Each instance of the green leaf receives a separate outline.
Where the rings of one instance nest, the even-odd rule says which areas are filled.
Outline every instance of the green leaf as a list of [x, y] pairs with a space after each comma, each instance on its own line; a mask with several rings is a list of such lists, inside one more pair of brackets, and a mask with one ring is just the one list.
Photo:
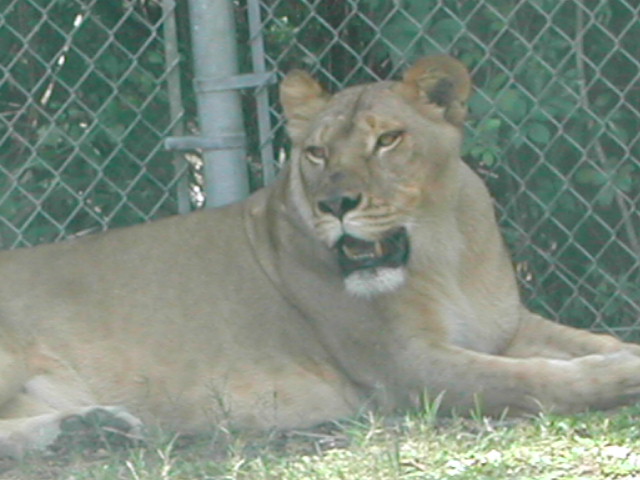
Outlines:
[[615, 99], [615, 97], [610, 93], [604, 93], [597, 96], [596, 97], [593, 103], [594, 106], [599, 107], [606, 107], [610, 105]]
[[60, 129], [54, 126], [50, 126], [50, 127], [38, 129], [38, 134], [41, 139], [39, 144], [42, 146], [47, 146], [52, 147], [58, 144], [58, 143], [62, 138], [62, 133]]
[[482, 153], [481, 158], [481, 163], [484, 165], [489, 166], [493, 166], [496, 162], [496, 157], [492, 151], [491, 150], [487, 150]]
[[485, 115], [493, 108], [493, 103], [486, 97], [488, 96], [478, 93], [476, 93], [469, 99], [468, 104], [470, 111], [476, 116], [481, 117]]
[[631, 134], [624, 128], [620, 124], [613, 122], [608, 122], [607, 126], [609, 130], [617, 139], [626, 144], [630, 142]]
[[551, 138], [551, 134], [548, 128], [544, 124], [540, 123], [534, 123], [527, 129], [527, 135], [529, 139], [536, 143], [541, 144], [547, 144]]
[[498, 130], [502, 124], [502, 120], [498, 118], [490, 118], [482, 122], [482, 123], [479, 128], [486, 133], [493, 132]]
[[438, 22], [434, 25], [432, 29], [432, 33], [435, 38], [438, 38], [440, 43], [452, 41], [455, 36], [461, 32], [463, 27], [460, 21], [452, 19], [446, 19]]
[[500, 94], [496, 104], [499, 111], [513, 121], [516, 122], [520, 121], [525, 115], [528, 109], [527, 104], [521, 93], [514, 89], [509, 89]]
[[410, 0], [405, 3], [404, 8], [410, 16], [416, 19], [423, 19], [433, 11], [433, 9], [437, 7], [436, 1], [432, 0]]
[[607, 175], [601, 171], [596, 169], [592, 167], [584, 167], [577, 171], [575, 178], [578, 183], [586, 185], [593, 185], [597, 186], [605, 184], [607, 181]]
[[632, 187], [634, 184], [632, 173], [633, 173], [633, 165], [625, 165], [619, 169], [614, 176], [613, 181], [614, 185], [620, 190], [624, 192], [630, 192]]
[[601, 206], [607, 207], [612, 204], [615, 197], [616, 192], [612, 185], [608, 184], [610, 185], [605, 185], [595, 198], [595, 203]]
[[509, 80], [509, 78], [505, 73], [499, 72], [492, 77], [489, 81], [487, 87], [488, 91], [492, 92], [496, 92], [500, 90], [506, 85]]

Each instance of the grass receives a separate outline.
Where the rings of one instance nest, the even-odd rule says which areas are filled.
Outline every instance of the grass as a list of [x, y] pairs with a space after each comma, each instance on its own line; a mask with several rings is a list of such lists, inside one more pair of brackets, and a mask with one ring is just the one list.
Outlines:
[[640, 480], [640, 407], [631, 407], [612, 412], [586, 414], [572, 417], [544, 416], [532, 420], [494, 421], [480, 418], [435, 420], [431, 412], [396, 418], [370, 417], [323, 426], [313, 430], [265, 435], [220, 434], [213, 438], [185, 441], [180, 439], [156, 440], [143, 447], [110, 451], [100, 450], [77, 452], [58, 457], [32, 457], [19, 462], [0, 462], [1, 479], [28, 480], [48, 479], [89, 480], [263, 480], [388, 480], [431, 479], [480, 480], [515, 479], [519, 480], [594, 479]]

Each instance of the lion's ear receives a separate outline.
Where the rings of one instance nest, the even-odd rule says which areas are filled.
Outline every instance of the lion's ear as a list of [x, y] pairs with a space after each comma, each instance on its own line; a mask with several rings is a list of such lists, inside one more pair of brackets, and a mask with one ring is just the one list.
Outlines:
[[290, 137], [295, 142], [300, 141], [304, 135], [307, 129], [309, 121], [325, 106], [329, 98], [329, 94], [325, 92], [321, 85], [306, 72], [301, 70], [294, 70], [285, 76], [280, 86], [280, 100], [287, 122], [287, 126]]
[[465, 65], [458, 60], [446, 55], [437, 55], [419, 59], [412, 67], [404, 73], [402, 86], [412, 92], [420, 98], [422, 104], [442, 107], [444, 118], [456, 126], [462, 126], [467, 114], [466, 102], [471, 93], [471, 78]]

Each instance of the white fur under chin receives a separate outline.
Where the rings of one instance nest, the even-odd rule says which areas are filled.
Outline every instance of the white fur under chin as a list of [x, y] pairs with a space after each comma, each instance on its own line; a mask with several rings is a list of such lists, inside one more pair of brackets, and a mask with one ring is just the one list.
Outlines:
[[379, 267], [371, 270], [363, 270], [355, 271], [345, 278], [345, 286], [347, 291], [352, 295], [357, 297], [370, 298], [377, 295], [385, 293], [390, 293], [401, 287], [406, 282], [406, 272], [404, 268], [389, 268]]

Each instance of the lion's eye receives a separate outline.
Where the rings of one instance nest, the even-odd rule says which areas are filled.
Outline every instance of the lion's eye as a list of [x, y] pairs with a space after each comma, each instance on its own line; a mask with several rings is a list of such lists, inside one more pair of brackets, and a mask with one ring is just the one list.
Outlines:
[[405, 133], [405, 130], [392, 130], [394, 131], [389, 131], [382, 134], [378, 137], [376, 144], [376, 149], [384, 148], [388, 148], [394, 146], [401, 141]]
[[324, 163], [328, 157], [328, 153], [326, 148], [322, 146], [315, 146], [307, 146], [304, 150], [307, 157], [311, 161], [317, 163]]

